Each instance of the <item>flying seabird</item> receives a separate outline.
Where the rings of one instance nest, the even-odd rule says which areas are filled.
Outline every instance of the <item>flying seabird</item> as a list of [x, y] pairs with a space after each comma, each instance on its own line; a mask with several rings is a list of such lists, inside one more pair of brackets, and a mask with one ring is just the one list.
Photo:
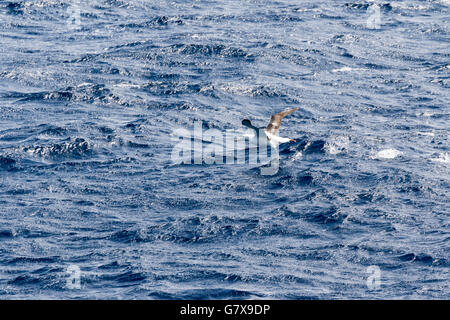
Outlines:
[[286, 116], [292, 113], [299, 108], [294, 108], [272, 115], [268, 125], [264, 128], [265, 127], [258, 128], [252, 125], [251, 121], [245, 118], [242, 122], [243, 125], [255, 131], [257, 136], [259, 132], [264, 132], [267, 138], [271, 143], [275, 142], [282, 143], [290, 142], [295, 140], [287, 138], [279, 137], [277, 134], [279, 127], [280, 129], [282, 119]]

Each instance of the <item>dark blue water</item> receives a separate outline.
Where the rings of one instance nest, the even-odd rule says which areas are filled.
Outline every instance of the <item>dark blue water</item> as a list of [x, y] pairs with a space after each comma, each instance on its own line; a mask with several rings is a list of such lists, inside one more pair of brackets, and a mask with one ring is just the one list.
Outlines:
[[[450, 299], [450, 209], [449, 82], [450, 76], [449, 1], [380, 1], [378, 22], [371, 20], [372, 1], [166, 1], [100, 0], [75, 2], [50, 0], [46, 1], [0, 1], [0, 298], [210, 299], [322, 299], [363, 298]], [[293, 107], [301, 108], [284, 120], [280, 135], [297, 140], [280, 148], [280, 170], [271, 177], [248, 165], [174, 165], [170, 156], [175, 144], [171, 135], [176, 128], [192, 129], [194, 121], [202, 121], [205, 129], [244, 131], [240, 121], [246, 117], [263, 126], [272, 114]], [[80, 268], [80, 288], [68, 286], [69, 266]], [[369, 265], [379, 267], [378, 286], [367, 286]]]

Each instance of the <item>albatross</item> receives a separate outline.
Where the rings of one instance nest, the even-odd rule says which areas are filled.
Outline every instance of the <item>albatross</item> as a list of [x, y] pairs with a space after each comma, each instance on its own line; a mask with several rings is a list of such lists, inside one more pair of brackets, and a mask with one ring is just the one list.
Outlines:
[[281, 125], [281, 122], [284, 117], [299, 109], [298, 108], [294, 108], [272, 115], [268, 125], [264, 128], [265, 127], [258, 128], [252, 125], [251, 121], [247, 119], [242, 120], [242, 125], [243, 125], [255, 131], [255, 132], [258, 137], [259, 132], [264, 132], [268, 140], [272, 143], [284, 143], [292, 141], [296, 142], [295, 140], [288, 138], [279, 137], [277, 133]]

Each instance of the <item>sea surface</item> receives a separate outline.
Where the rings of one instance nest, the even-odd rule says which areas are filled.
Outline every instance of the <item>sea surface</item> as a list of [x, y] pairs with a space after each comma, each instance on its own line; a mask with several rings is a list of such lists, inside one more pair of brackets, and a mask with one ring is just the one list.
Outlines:
[[[450, 37], [450, 1], [291, 1], [287, 0], [207, 1], [111, 0], [31, 1], [0, 1], [0, 299], [450, 299]], [[258, 126], [265, 126], [272, 114], [295, 107], [300, 109], [284, 119], [279, 135], [296, 140], [279, 146], [280, 165], [276, 175], [262, 175], [259, 166], [223, 163], [174, 163], [172, 156], [176, 143], [175, 129], [192, 131], [196, 122], [204, 129], [245, 134], [241, 121], [246, 117]]]

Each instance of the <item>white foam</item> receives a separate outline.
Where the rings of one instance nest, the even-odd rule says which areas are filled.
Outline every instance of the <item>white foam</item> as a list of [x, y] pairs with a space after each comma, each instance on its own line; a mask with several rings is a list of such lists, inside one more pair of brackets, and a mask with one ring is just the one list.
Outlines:
[[[425, 10], [430, 9], [430, 6], [428, 5], [418, 4], [414, 4], [399, 2], [394, 2], [390, 3], [393, 8], [405, 9], [414, 10]], [[443, 1], [450, 1], [448, 0], [440, 0]]]
[[292, 157], [292, 161], [302, 158], [303, 155], [301, 151], [297, 151]]
[[434, 113], [430, 112], [424, 112], [420, 113], [416, 113], [416, 116], [419, 116], [430, 117], [434, 115]]
[[341, 152], [336, 146], [329, 144], [326, 145], [326, 150], [329, 154], [333, 155], [338, 154]]
[[380, 159], [393, 159], [402, 154], [402, 152], [395, 149], [387, 149], [379, 151], [376, 155], [375, 158]]
[[350, 141], [349, 137], [345, 136], [339, 136], [335, 137], [332, 137], [330, 141], [326, 143], [325, 147], [325, 151], [329, 154], [334, 155], [347, 151], [349, 147], [349, 143]]
[[354, 69], [349, 67], [343, 67], [338, 69], [334, 69], [330, 72], [346, 72], [355, 70], [359, 70], [358, 69]]
[[435, 134], [432, 132], [417, 132], [418, 135], [429, 136], [434, 137]]
[[431, 161], [443, 163], [449, 164], [450, 162], [450, 153], [441, 153], [438, 158], [431, 158]]
[[142, 87], [142, 85], [135, 84], [124, 82], [120, 83], [119, 83], [115, 85], [116, 87], [123, 88], [138, 88], [138, 89]]

